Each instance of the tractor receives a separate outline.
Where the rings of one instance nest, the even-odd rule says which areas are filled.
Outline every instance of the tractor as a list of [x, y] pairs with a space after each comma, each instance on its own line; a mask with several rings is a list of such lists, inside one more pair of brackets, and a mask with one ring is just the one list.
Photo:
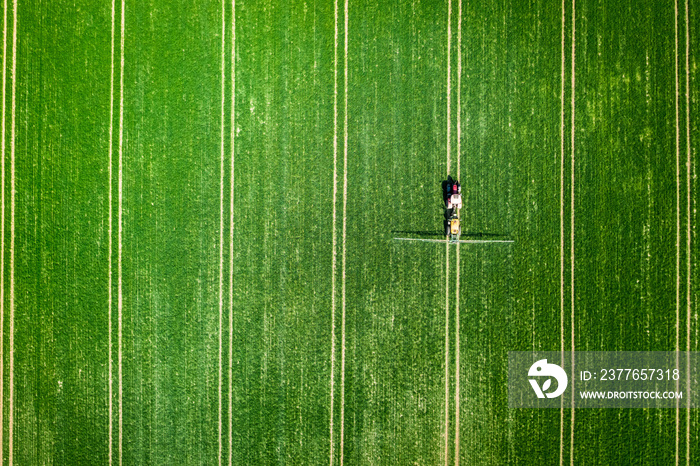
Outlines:
[[444, 197], [445, 203], [445, 234], [448, 238], [450, 242], [458, 242], [461, 232], [461, 228], [459, 216], [459, 212], [462, 206], [461, 187], [458, 181], [453, 181], [450, 176], [445, 187]]

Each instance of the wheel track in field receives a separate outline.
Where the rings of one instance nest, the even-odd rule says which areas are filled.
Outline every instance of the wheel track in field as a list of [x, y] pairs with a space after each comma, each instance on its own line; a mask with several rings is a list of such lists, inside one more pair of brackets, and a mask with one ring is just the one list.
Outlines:
[[[690, 54], [689, 4], [689, 0], [686, 0], [685, 4], [686, 34], [686, 60], [685, 64], [686, 72], [686, 151], [687, 155], [686, 166], [686, 179], [687, 201], [686, 209], [687, 221], [687, 237], [686, 252], [687, 262], [686, 305], [687, 309], [686, 314], [686, 323], [687, 327], [686, 336], [686, 351], [691, 351], [690, 339], [691, 323], [691, 214], [691, 151], [690, 128], [690, 73], [689, 68], [690, 62], [689, 58]], [[690, 464], [690, 426], [691, 422], [690, 413], [690, 403], [687, 403], [686, 410], [686, 458], [687, 464]], [[686, 354], [686, 373], [690, 375], [690, 359]], [[689, 394], [690, 391], [690, 378], [688, 376], [686, 389]]]
[[230, 202], [229, 225], [229, 349], [229, 362], [228, 375], [229, 379], [228, 394], [228, 429], [229, 447], [228, 451], [229, 465], [232, 465], [233, 445], [232, 439], [233, 427], [233, 412], [232, 408], [233, 396], [233, 358], [232, 354], [233, 350], [233, 252], [234, 230], [234, 210], [235, 164], [235, 107], [236, 85], [236, 4], [235, 0], [231, 0], [232, 18], [231, 73], [232, 84], [231, 101], [230, 155], [231, 159], [230, 168]]
[[446, 272], [445, 293], [445, 299], [446, 303], [445, 310], [445, 382], [445, 444], [444, 448], [445, 458], [445, 465], [449, 464], [449, 243], [446, 243], [446, 256], [445, 268]]
[[338, 71], [337, 67], [338, 53], [338, 0], [335, 0], [334, 5], [334, 122], [333, 145], [333, 197], [332, 201], [333, 205], [332, 209], [333, 213], [332, 228], [332, 267], [331, 280], [332, 284], [331, 307], [331, 360], [330, 383], [330, 407], [329, 436], [330, 440], [329, 451], [329, 461], [331, 466], [333, 465], [334, 451], [334, 390], [335, 382], [334, 378], [335, 370], [335, 342], [336, 338], [335, 327], [336, 296], [337, 264], [337, 177], [338, 127], [337, 123], [338, 79]]
[[223, 294], [224, 232], [224, 194], [225, 137], [225, 39], [226, 35], [225, 2], [222, 0], [221, 11], [222, 19], [221, 42], [221, 105], [220, 112], [221, 124], [220, 147], [220, 211], [219, 234], [219, 292], [218, 309], [219, 313], [218, 352], [218, 424], [217, 428], [218, 438], [218, 464], [221, 466], [222, 462], [222, 449], [223, 445], [222, 430], [222, 350], [223, 314]]
[[[565, 187], [564, 182], [564, 141], [565, 136], [564, 132], [565, 126], [565, 0], [562, 0], [561, 8], [562, 12], [561, 23], [561, 85], [560, 89], [561, 103], [560, 126], [560, 155], [561, 159], [560, 166], [560, 315], [561, 323], [560, 332], [562, 360], [562, 365], [564, 361], [564, 305], [565, 301], [564, 278], [565, 261], [564, 258], [565, 250], [564, 227], [564, 191]], [[560, 415], [560, 440], [559, 465], [563, 466], [563, 458], [564, 416], [564, 405], [562, 396], [561, 402]]]
[[113, 174], [113, 129], [114, 107], [114, 63], [115, 41], [115, 0], [112, 0], [111, 17], [111, 50], [110, 73], [110, 114], [108, 146], [108, 178], [109, 182], [108, 195], [108, 310], [108, 374], [109, 378], [108, 385], [108, 414], [109, 418], [108, 423], [108, 462], [110, 466], [113, 464], [113, 386], [113, 376], [112, 319], [113, 295], [112, 289], [113, 281], [112, 271], [113, 265], [112, 257], [113, 247], [113, 190], [112, 186]]
[[[6, 211], [5, 196], [6, 169], [5, 164], [6, 138], [6, 77], [7, 25], [7, 0], [3, 1], [3, 47], [2, 100], [2, 115], [1, 130], [2, 138], [0, 151], [2, 155], [1, 168], [1, 187], [2, 191], [0, 194], [1, 199], [0, 254], [0, 400], [4, 400], [4, 328], [5, 309], [4, 305], [5, 301], [5, 277], [4, 273], [5, 263], [5, 215]], [[4, 464], [4, 412], [3, 403], [0, 403], [0, 464]]]
[[119, 208], [118, 219], [118, 386], [119, 408], [119, 430], [118, 445], [119, 465], [122, 466], [123, 448], [123, 353], [122, 349], [123, 331], [122, 319], [123, 309], [123, 288], [122, 284], [123, 280], [122, 266], [123, 246], [123, 131], [124, 87], [124, 71], [125, 15], [125, 0], [121, 0], [121, 7], [120, 38], [120, 85], [119, 136], [118, 161], [119, 165], [118, 170], [118, 204]]
[[342, 241], [343, 245], [342, 254], [342, 311], [341, 334], [341, 398], [340, 427], [340, 462], [341, 466], [344, 464], [344, 445], [345, 383], [346, 341], [346, 256], [347, 248], [346, 243], [347, 221], [347, 196], [348, 180], [347, 176], [348, 164], [348, 57], [348, 0], [345, 0], [344, 7], [344, 120], [344, 152], [343, 185], [343, 210]]
[[[571, 226], [571, 242], [570, 249], [571, 271], [570, 285], [571, 287], [571, 369], [573, 375], [575, 372], [574, 361], [575, 347], [575, 302], [575, 63], [576, 15], [575, 0], [572, 0], [572, 35], [571, 58]], [[572, 377], [571, 429], [570, 464], [573, 466], [574, 462], [574, 444], [575, 422], [574, 378]]]
[[[678, 353], [680, 349], [680, 327], [679, 323], [680, 315], [680, 245], [681, 241], [680, 236], [681, 232], [680, 228], [680, 145], [679, 100], [679, 74], [678, 51], [678, 0], [674, 0], [674, 48], [675, 70], [675, 134], [676, 156], [676, 247], [676, 324], [675, 328], [676, 334], [675, 348], [676, 354], [676, 366], [679, 366], [679, 357]], [[675, 465], [678, 466], [679, 462], [680, 432], [680, 407], [679, 400], [676, 400], [675, 437]], [[676, 391], [680, 390], [678, 380], [676, 383]]]
[[10, 137], [10, 172], [11, 181], [10, 206], [11, 214], [10, 237], [10, 346], [9, 415], [8, 438], [8, 457], [9, 465], [13, 466], [14, 402], [14, 324], [15, 302], [15, 225], [16, 200], [15, 189], [16, 184], [15, 161], [16, 108], [16, 66], [17, 44], [17, 0], [13, 0], [13, 25], [12, 70], [11, 74], [12, 80], [11, 124]]

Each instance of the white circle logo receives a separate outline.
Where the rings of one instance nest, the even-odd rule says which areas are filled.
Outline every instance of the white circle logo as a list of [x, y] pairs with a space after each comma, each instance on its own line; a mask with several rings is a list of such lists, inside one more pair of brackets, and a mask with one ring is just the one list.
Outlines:
[[[528, 379], [538, 398], [555, 398], [563, 394], [568, 384], [568, 378], [566, 373], [559, 365], [547, 363], [547, 359], [542, 359], [534, 363], [530, 368], [528, 372], [528, 376], [533, 377], [547, 377], [541, 387], [535, 379]], [[557, 389], [549, 394], [547, 391], [551, 386], [552, 378], [556, 379], [557, 383]]]

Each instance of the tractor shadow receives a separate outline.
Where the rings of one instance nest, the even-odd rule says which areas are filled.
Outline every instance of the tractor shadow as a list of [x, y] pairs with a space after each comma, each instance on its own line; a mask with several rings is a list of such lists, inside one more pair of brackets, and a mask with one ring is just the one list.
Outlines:
[[451, 193], [450, 192], [451, 188], [455, 181], [451, 176], [447, 176], [449, 177], [441, 183], [442, 189], [443, 205], [446, 205], [447, 203], [448, 198]]
[[398, 234], [415, 235], [421, 237], [444, 237], [444, 232], [438, 231], [433, 231], [411, 230], [392, 230], [392, 234]]

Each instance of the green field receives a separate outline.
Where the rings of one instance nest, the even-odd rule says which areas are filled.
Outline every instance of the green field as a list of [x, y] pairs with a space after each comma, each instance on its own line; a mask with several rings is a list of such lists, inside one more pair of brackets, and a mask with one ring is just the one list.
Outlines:
[[[0, 322], [0, 465], [77, 464], [470, 464], [700, 464], [700, 421], [697, 409], [509, 409], [506, 383], [508, 351], [699, 351], [698, 188], [700, 2], [696, 0], [606, 0], [524, 1], [452, 0], [204, 1], [34, 2], [4, 0], [1, 19], [3, 67]], [[463, 182], [462, 239], [513, 239], [513, 243], [462, 244], [398, 241], [395, 237], [443, 238], [442, 183], [449, 175]]]

